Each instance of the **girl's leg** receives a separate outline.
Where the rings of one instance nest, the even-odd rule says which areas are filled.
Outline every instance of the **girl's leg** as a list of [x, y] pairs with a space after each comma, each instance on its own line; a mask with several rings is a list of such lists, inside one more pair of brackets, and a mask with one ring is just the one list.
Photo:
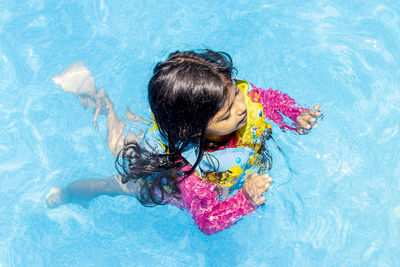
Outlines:
[[83, 203], [89, 201], [94, 198], [101, 195], [115, 196], [120, 195], [125, 195], [136, 196], [139, 189], [138, 183], [131, 181], [122, 185], [119, 174], [105, 178], [101, 179], [82, 179], [74, 182], [70, 184], [64, 188], [52, 188], [46, 196], [47, 204], [50, 207], [56, 207], [63, 204], [72, 203]]
[[[115, 112], [113, 104], [102, 88], [97, 91], [95, 86], [95, 82], [89, 70], [80, 62], [73, 64], [69, 67], [61, 74], [53, 77], [53, 81], [60, 86], [66, 92], [75, 94], [79, 99], [85, 108], [91, 107], [94, 112], [94, 118], [93, 122], [96, 128], [98, 115], [103, 114], [107, 115], [107, 123], [108, 129], [107, 140], [108, 146], [113, 155], [116, 156], [123, 146], [125, 142], [135, 141], [139, 142], [143, 135], [144, 134], [136, 135], [131, 132], [124, 134], [125, 123], [121, 120], [119, 120]], [[126, 114], [129, 120], [146, 123], [148, 122], [138, 116], [133, 115], [128, 108]]]
[[[53, 81], [60, 86], [66, 92], [72, 93], [77, 96], [85, 108], [91, 107], [94, 111], [94, 124], [96, 127], [98, 114], [104, 114], [107, 116], [108, 132], [107, 136], [108, 146], [115, 157], [122, 147], [125, 141], [135, 141], [139, 142], [143, 135], [137, 136], [130, 132], [124, 137], [124, 131], [125, 123], [117, 118], [113, 104], [105, 93], [103, 89], [96, 90], [94, 79], [88, 69], [81, 63], [74, 63], [58, 76], [53, 77]], [[72, 183], [64, 188], [52, 188], [46, 196], [47, 203], [49, 207], [55, 207], [59, 205], [74, 202], [79, 202], [88, 201], [100, 195], [107, 195], [111, 196], [120, 195], [135, 195], [139, 187], [135, 182], [131, 181], [125, 184], [121, 184], [120, 176], [116, 175], [107, 178], [99, 179], [83, 179]], [[127, 117], [131, 120], [146, 122], [138, 116], [135, 116], [127, 109]]]
[[[119, 120], [115, 112], [113, 104], [105, 94], [103, 100], [106, 106], [108, 111], [107, 116], [107, 123], [108, 127], [107, 142], [108, 146], [112, 154], [116, 157], [126, 142], [130, 142], [134, 141], [139, 142], [144, 135], [144, 133], [137, 135], [133, 134], [130, 130], [128, 133], [124, 133], [125, 131], [125, 123], [123, 120]], [[130, 121], [140, 122], [144, 124], [149, 123], [143, 119], [139, 116], [134, 115], [127, 107], [126, 111], [126, 115]]]

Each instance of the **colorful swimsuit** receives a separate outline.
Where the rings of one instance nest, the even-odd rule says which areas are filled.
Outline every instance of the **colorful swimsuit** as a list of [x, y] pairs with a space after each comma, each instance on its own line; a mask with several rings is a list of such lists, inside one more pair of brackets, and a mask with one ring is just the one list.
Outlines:
[[[253, 212], [257, 207], [250, 202], [242, 191], [242, 184], [250, 173], [265, 173], [269, 167], [268, 163], [264, 161], [262, 155], [258, 153], [263, 135], [267, 133], [266, 129], [271, 126], [264, 121], [268, 118], [284, 129], [296, 130], [295, 124], [297, 117], [304, 109], [295, 106], [296, 102], [287, 95], [272, 89], [266, 90], [258, 88], [251, 84], [251, 89], [248, 82], [241, 80], [236, 80], [237, 86], [243, 92], [247, 106], [248, 115], [246, 125], [237, 131], [224, 146], [211, 150], [206, 150], [201, 161], [194, 172], [183, 180], [179, 185], [181, 192], [181, 200], [174, 199], [169, 203], [188, 210], [200, 230], [206, 234], [212, 234], [232, 226], [240, 218]], [[167, 146], [166, 140], [161, 137], [156, 124], [152, 124], [145, 135], [143, 144], [158, 153], [164, 153]], [[195, 163], [197, 156], [195, 144], [190, 144], [181, 155], [190, 164], [183, 169], [187, 170]], [[285, 124], [282, 114], [292, 120], [292, 125]]]

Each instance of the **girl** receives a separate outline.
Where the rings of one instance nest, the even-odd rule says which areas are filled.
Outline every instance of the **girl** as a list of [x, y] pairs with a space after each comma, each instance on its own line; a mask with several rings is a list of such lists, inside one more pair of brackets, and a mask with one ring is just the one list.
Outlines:
[[[88, 200], [103, 194], [114, 196], [123, 194], [135, 196], [143, 205], [151, 206], [171, 204], [187, 210], [194, 219], [199, 229], [206, 234], [213, 234], [231, 226], [243, 216], [251, 213], [266, 200], [262, 194], [269, 188], [272, 181], [267, 172], [272, 167], [272, 159], [267, 148], [267, 143], [271, 133], [271, 127], [265, 120], [270, 119], [284, 129], [295, 130], [300, 134], [306, 133], [314, 126], [321, 109], [317, 104], [313, 110], [296, 107], [295, 101], [288, 96], [277, 91], [260, 89], [245, 81], [233, 79], [235, 70], [229, 55], [225, 53], [207, 50], [198, 52], [191, 51], [171, 53], [166, 61], [157, 64], [148, 86], [148, 98], [153, 118], [144, 136], [136, 136], [131, 133], [123, 137], [124, 123], [117, 119], [112, 104], [101, 88], [97, 93], [90, 72], [81, 64], [74, 65], [58, 76], [52, 79], [65, 90], [76, 94], [85, 107], [90, 106], [95, 109], [95, 122], [99, 113], [107, 114], [108, 130], [108, 143], [111, 151], [117, 158], [116, 162], [118, 174], [105, 179], [84, 179], [73, 183], [64, 188], [53, 188], [46, 197], [48, 205], [52, 207], [70, 202]], [[127, 116], [135, 120], [144, 120], [133, 116], [127, 109]], [[288, 117], [293, 123], [285, 123], [282, 115]]]

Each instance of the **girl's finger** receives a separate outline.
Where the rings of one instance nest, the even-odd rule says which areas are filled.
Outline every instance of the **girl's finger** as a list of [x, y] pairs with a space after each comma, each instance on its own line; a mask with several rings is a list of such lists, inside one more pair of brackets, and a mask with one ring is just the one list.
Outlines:
[[315, 117], [317, 117], [321, 116], [321, 113], [315, 110], [311, 110], [310, 109], [309, 114]]
[[305, 114], [303, 117], [303, 118], [306, 122], [313, 123], [317, 120], [313, 117], [313, 116], [309, 114]]
[[256, 184], [258, 188], [260, 188], [264, 187], [267, 182], [266, 183], [266, 179], [261, 179], [257, 181]]
[[257, 188], [256, 193], [259, 195], [263, 194], [270, 186], [270, 183], [267, 183], [262, 186]]
[[310, 129], [311, 127], [303, 118], [299, 118], [298, 120], [298, 124], [301, 125], [299, 126], [305, 129]]
[[257, 186], [260, 187], [265, 187], [265, 185], [272, 182], [272, 178], [267, 174], [263, 175], [260, 176], [261, 180], [258, 181]]
[[264, 184], [267, 183], [271, 183], [272, 182], [272, 178], [268, 176], [263, 178]]
[[264, 200], [266, 200], [264, 196], [260, 196], [262, 197], [259, 197], [257, 201], [257, 205], [260, 205], [266, 201]]
[[265, 174], [261, 175], [257, 175], [256, 179], [257, 179], [256, 183], [258, 187], [263, 186], [263, 184], [267, 183], [269, 179], [270, 179], [269, 174]]
[[315, 111], [322, 111], [322, 108], [317, 104], [316, 105], [315, 104], [313, 108], [314, 110]]

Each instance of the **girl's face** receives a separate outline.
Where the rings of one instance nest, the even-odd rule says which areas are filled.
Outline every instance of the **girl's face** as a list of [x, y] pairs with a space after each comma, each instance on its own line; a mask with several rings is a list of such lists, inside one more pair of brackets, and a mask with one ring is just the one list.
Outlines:
[[206, 136], [207, 140], [211, 140], [216, 141], [222, 136], [227, 135], [239, 129], [245, 125], [247, 121], [247, 106], [245, 101], [244, 96], [240, 89], [237, 87], [236, 83], [232, 83], [234, 84], [229, 92], [229, 95], [223, 107], [211, 120], [206, 129]]

